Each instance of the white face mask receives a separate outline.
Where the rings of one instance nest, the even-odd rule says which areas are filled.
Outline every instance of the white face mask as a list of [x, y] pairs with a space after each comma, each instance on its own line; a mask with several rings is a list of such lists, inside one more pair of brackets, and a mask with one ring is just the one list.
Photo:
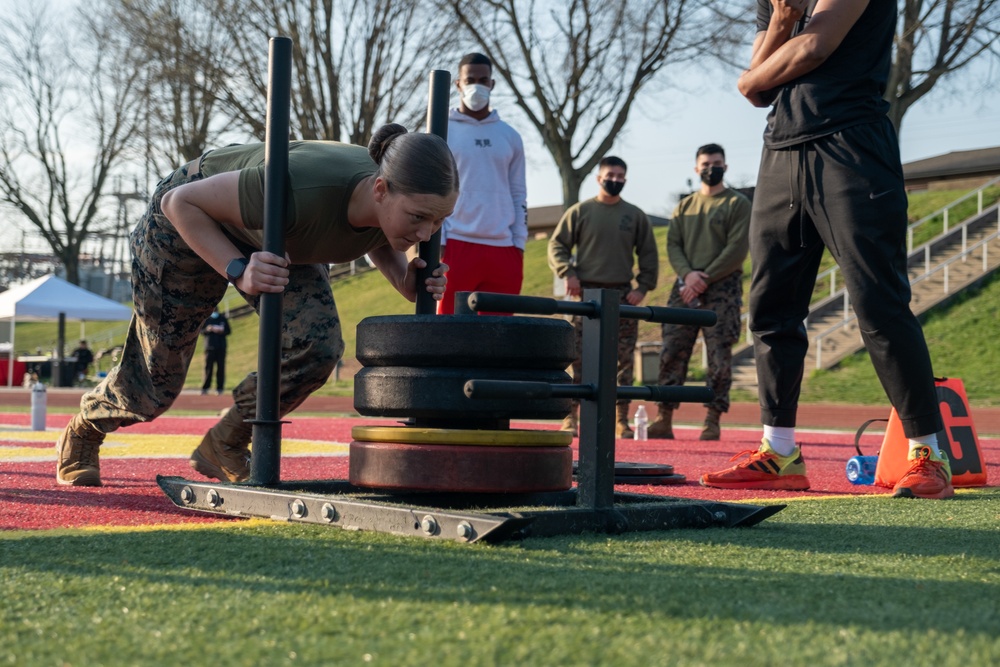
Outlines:
[[490, 94], [490, 88], [481, 84], [471, 84], [463, 87], [462, 92], [462, 100], [465, 106], [472, 111], [477, 112], [483, 109], [489, 104]]

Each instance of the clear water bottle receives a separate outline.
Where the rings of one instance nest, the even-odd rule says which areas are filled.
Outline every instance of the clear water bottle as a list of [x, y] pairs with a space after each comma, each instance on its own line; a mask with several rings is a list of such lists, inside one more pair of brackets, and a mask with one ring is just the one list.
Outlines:
[[633, 436], [634, 440], [644, 441], [648, 439], [648, 417], [644, 405], [639, 405], [636, 410], [634, 417], [634, 423]]
[[846, 467], [846, 476], [849, 482], [858, 485], [874, 485], [876, 467], [878, 458], [877, 456], [855, 456], [848, 460]]
[[36, 382], [32, 389], [31, 396], [31, 429], [34, 431], [44, 431], [46, 426], [47, 399], [46, 388], [44, 384], [40, 382]]

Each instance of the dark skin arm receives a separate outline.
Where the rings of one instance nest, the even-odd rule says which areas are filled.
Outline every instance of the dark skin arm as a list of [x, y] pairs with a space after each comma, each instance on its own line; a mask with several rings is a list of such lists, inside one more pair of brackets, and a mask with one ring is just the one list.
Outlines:
[[738, 82], [739, 91], [755, 106], [764, 107], [770, 103], [768, 92], [821, 66], [836, 49], [867, 7], [870, 0], [818, 0], [809, 23], [801, 33], [793, 37], [789, 36], [796, 20], [790, 20], [797, 13], [800, 18], [806, 0], [771, 0], [775, 9], [767, 31], [757, 35], [750, 68], [741, 75]]

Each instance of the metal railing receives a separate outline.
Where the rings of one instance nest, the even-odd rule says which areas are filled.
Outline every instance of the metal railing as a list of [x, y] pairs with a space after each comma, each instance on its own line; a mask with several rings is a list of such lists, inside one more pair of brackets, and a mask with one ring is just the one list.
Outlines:
[[[913, 286], [930, 279], [938, 273], [942, 273], [942, 290], [944, 295], [952, 294], [950, 275], [952, 265], [958, 262], [966, 262], [971, 255], [978, 249], [982, 248], [981, 270], [984, 274], [989, 268], [989, 242], [1000, 239], [1000, 220], [998, 220], [998, 230], [969, 247], [965, 242], [962, 250], [942, 262], [932, 269], [928, 269], [922, 274], [909, 282]], [[825, 338], [836, 333], [843, 328], [852, 324], [858, 319], [856, 313], [851, 315], [812, 338], [812, 344], [816, 352], [816, 369], [823, 368], [823, 342]]]
[[[914, 232], [926, 224], [940, 217], [943, 221], [943, 227], [942, 232], [933, 238], [938, 239], [947, 234], [950, 229], [950, 211], [973, 197], [977, 199], [977, 208], [976, 213], [966, 216], [966, 220], [981, 216], [989, 207], [984, 208], [984, 194], [985, 190], [1000, 183], [1000, 177], [997, 177], [917, 221], [907, 226], [907, 255], [911, 254], [914, 250]], [[816, 280], [817, 285], [829, 280], [829, 289], [826, 296], [832, 296], [838, 291], [837, 287], [839, 267], [835, 265], [819, 273]], [[923, 245], [929, 254], [929, 241]]]

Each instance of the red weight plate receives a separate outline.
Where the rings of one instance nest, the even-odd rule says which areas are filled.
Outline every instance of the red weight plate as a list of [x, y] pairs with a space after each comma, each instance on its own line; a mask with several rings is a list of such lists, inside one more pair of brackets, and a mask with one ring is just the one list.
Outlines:
[[528, 493], [568, 490], [572, 483], [572, 451], [570, 447], [473, 447], [457, 445], [437, 445], [351, 441], [349, 457], [349, 481], [356, 486], [389, 490], [494, 493]]

